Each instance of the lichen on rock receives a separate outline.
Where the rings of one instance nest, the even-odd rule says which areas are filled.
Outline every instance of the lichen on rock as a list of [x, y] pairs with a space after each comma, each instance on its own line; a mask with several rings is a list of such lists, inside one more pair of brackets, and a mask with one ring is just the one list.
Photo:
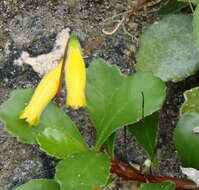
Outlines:
[[47, 73], [57, 66], [57, 63], [59, 62], [55, 61], [59, 59], [63, 56], [65, 47], [69, 38], [69, 28], [65, 28], [67, 29], [63, 29], [60, 33], [58, 33], [55, 44], [52, 50], [52, 51], [47, 54], [45, 54], [39, 55], [35, 57], [31, 57], [28, 52], [24, 51], [22, 53], [20, 57], [14, 61], [14, 64], [18, 65], [22, 66], [20, 65], [26, 64], [31, 65], [34, 70], [35, 71], [41, 76], [45, 75]]

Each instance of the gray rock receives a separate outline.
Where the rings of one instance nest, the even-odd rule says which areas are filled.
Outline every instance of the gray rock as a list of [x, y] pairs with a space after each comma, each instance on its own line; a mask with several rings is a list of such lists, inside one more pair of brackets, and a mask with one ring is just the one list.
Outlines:
[[42, 159], [42, 154], [39, 150], [38, 152], [38, 147], [31, 145], [24, 144], [20, 143], [17, 142], [16, 139], [3, 130], [2, 123], [0, 126], [0, 190], [10, 190], [15, 187], [28, 181], [35, 178], [46, 178], [53, 177], [53, 175], [54, 171], [48, 169], [48, 161], [47, 163], [43, 157]]
[[[20, 48], [28, 46], [31, 43], [38, 40], [39, 39], [45, 38], [52, 35], [53, 33], [57, 33], [59, 31], [63, 28], [63, 20], [58, 19], [52, 15], [48, 8], [42, 6], [39, 10], [26, 12], [15, 16], [8, 25], [8, 28], [10, 36], [13, 40], [15, 44], [16, 47]], [[49, 50], [45, 48], [44, 52]], [[39, 44], [38, 43], [37, 49], [39, 48]]]
[[[22, 51], [27, 51], [32, 56], [50, 52], [55, 41], [56, 34], [64, 28], [69, 27], [72, 33], [78, 36], [84, 47], [96, 40], [100, 41], [99, 45], [94, 46], [90, 52], [86, 52], [86, 63], [88, 64], [98, 56], [106, 59], [112, 64], [117, 64], [122, 72], [126, 74], [131, 74], [134, 70], [135, 59], [134, 54], [137, 48], [137, 39], [141, 33], [142, 28], [157, 20], [157, 15], [153, 12], [143, 16], [141, 12], [125, 23], [126, 33], [121, 27], [116, 34], [107, 37], [105, 41], [98, 40], [103, 36], [102, 29], [110, 31], [114, 29], [116, 23], [111, 19], [113, 15], [119, 14], [130, 9], [125, 0], [59, 0], [36, 0], [32, 1], [28, 0], [1, 0], [0, 3], [0, 98], [0, 104], [6, 100], [10, 91], [16, 88], [28, 88], [33, 87], [38, 83], [39, 79], [38, 75], [28, 66], [19, 67], [13, 64], [14, 60], [19, 57]], [[56, 160], [53, 159], [40, 152], [39, 148], [36, 146], [18, 143], [16, 139], [3, 130], [2, 124], [0, 124], [0, 190], [10, 190], [17, 186], [34, 178], [49, 178], [53, 177]], [[176, 102], [171, 101], [168, 106], [163, 109], [164, 113], [175, 111], [175, 117], [171, 114], [163, 116], [160, 136], [163, 142], [159, 142], [158, 150], [162, 153], [158, 154], [163, 158], [161, 164], [163, 173], [172, 176], [181, 176], [179, 169], [179, 165], [176, 159], [172, 142], [172, 133], [174, 125], [170, 124], [177, 119], [178, 107], [176, 111]], [[75, 120], [86, 140], [90, 144], [94, 144], [95, 131], [87, 115], [81, 110], [77, 111], [67, 110], [70, 116]], [[133, 142], [126, 148], [129, 150], [128, 159], [133, 162], [142, 163], [146, 156], [140, 148]], [[123, 136], [121, 131], [118, 137], [118, 144], [122, 145], [117, 147], [117, 151], [120, 156], [124, 158], [125, 148], [121, 142], [123, 142]], [[177, 99], [179, 99], [178, 89], [174, 94], [178, 94]], [[168, 96], [173, 100], [173, 93]], [[122, 185], [115, 187], [122, 189]], [[115, 19], [120, 20], [121, 16]], [[182, 98], [177, 105], [179, 106]], [[106, 23], [102, 24], [103, 20]], [[171, 167], [166, 167], [170, 164]]]

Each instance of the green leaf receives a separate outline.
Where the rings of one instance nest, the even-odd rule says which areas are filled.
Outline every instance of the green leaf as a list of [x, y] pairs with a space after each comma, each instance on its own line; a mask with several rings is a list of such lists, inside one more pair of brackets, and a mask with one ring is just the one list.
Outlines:
[[35, 138], [36, 135], [42, 130], [43, 130], [43, 126], [35, 127], [29, 127], [29, 125], [23, 120], [19, 119], [19, 115], [20, 113], [24, 108], [26, 104], [27, 104], [33, 93], [34, 89], [28, 89], [24, 90], [20, 89], [17, 89], [12, 92], [9, 99], [4, 103], [0, 106], [0, 120], [2, 120], [5, 124], [5, 129], [12, 134], [12, 135], [17, 137], [18, 141], [30, 143], [36, 143]]
[[197, 45], [199, 48], [199, 4], [198, 4], [194, 12], [193, 17], [193, 26], [194, 36], [196, 40]]
[[175, 184], [169, 182], [165, 182], [163, 183], [145, 183], [140, 186], [139, 190], [175, 190]]
[[56, 180], [50, 179], [34, 179], [32, 180], [27, 183], [20, 186], [13, 190], [60, 190], [60, 188], [59, 184], [54, 181]]
[[148, 28], [143, 34], [140, 39], [140, 48], [136, 56], [137, 60], [136, 69], [138, 71], [150, 71], [156, 76], [160, 77], [164, 81], [171, 81], [175, 82], [180, 81], [193, 74], [199, 69], [199, 49], [196, 44], [194, 40], [192, 22], [192, 16], [184, 15], [174, 15], [163, 18], [162, 20], [151, 25]]
[[92, 120], [97, 130], [98, 134], [96, 145], [96, 148], [99, 149], [110, 135], [119, 128], [123, 126], [137, 122], [142, 118], [142, 93], [144, 94], [145, 100], [144, 116], [147, 116], [160, 109], [161, 106], [165, 97], [165, 85], [159, 78], [155, 77], [149, 72], [140, 72], [136, 73], [131, 76], [122, 75], [119, 71], [116, 66], [112, 65], [108, 65], [105, 61], [101, 59], [97, 59], [94, 64], [93, 62], [88, 69], [87, 76], [87, 109]]
[[54, 156], [58, 158], [64, 158], [69, 154], [82, 151], [88, 150], [88, 147], [83, 143], [81, 139], [75, 137], [74, 133], [67, 132], [66, 130], [47, 128], [44, 131], [37, 136], [37, 140], [40, 146], [40, 150], [41, 149], [47, 152], [49, 155]]
[[110, 162], [106, 155], [100, 152], [89, 151], [85, 151], [85, 152], [74, 153], [74, 154], [69, 155], [57, 165], [56, 170], [56, 175], [55, 177], [58, 182], [60, 185], [62, 190], [93, 190], [94, 187], [97, 188], [105, 186], [108, 180], [110, 167]]
[[160, 113], [156, 112], [151, 115], [144, 118], [143, 121], [141, 121], [132, 125], [131, 124], [128, 128], [129, 130], [136, 139], [141, 146], [146, 150], [151, 158], [152, 159], [154, 158], [155, 154], [156, 145], [157, 139], [157, 135], [159, 118], [159, 114]]
[[115, 140], [115, 133], [113, 133], [105, 142], [103, 146], [106, 150], [111, 156], [114, 156]]
[[188, 112], [199, 112], [199, 87], [194, 87], [196, 88], [193, 88], [184, 92], [184, 94], [185, 102], [182, 104], [181, 109], [181, 114]]
[[180, 2], [177, 0], [169, 0], [166, 5], [165, 5], [159, 9], [158, 13], [161, 15], [166, 15], [178, 12], [179, 11], [189, 5], [186, 3]]
[[[0, 119], [4, 121], [6, 130], [12, 134], [12, 135], [17, 137], [18, 141], [29, 143], [36, 143], [36, 138], [39, 133], [39, 142], [42, 149], [48, 152], [49, 150], [49, 154], [59, 157], [56, 150], [49, 146], [53, 146], [53, 137], [58, 136], [59, 130], [63, 133], [62, 140], [63, 145], [68, 145], [68, 147], [63, 147], [66, 149], [62, 155], [71, 152], [76, 152], [78, 147], [80, 152], [84, 148], [82, 147], [87, 147], [77, 128], [67, 115], [56, 106], [52, 103], [50, 103], [42, 114], [39, 126], [29, 127], [28, 123], [23, 120], [19, 119], [19, 115], [29, 101], [33, 93], [34, 89], [19, 89], [21, 90], [16, 90], [11, 93], [11, 98], [0, 106]], [[51, 133], [51, 139], [49, 139], [49, 130], [44, 131], [45, 127], [46, 128], [56, 129], [56, 134], [52, 135]], [[68, 139], [67, 142], [63, 142], [66, 138], [73, 138], [74, 142]], [[54, 141], [54, 147], [58, 145], [58, 141]], [[67, 132], [67, 137], [63, 137]], [[73, 146], [74, 150], [71, 150]], [[59, 138], [55, 140], [60, 140]], [[76, 144], [76, 147], [73, 145]], [[52, 151], [55, 150], [55, 152]]]
[[199, 136], [198, 132], [199, 122], [199, 113], [193, 112], [189, 113], [186, 113], [181, 116], [179, 120], [176, 128], [174, 134], [174, 140], [176, 147], [176, 148], [181, 159], [182, 165], [185, 167], [190, 167], [194, 168], [199, 169], [199, 160], [198, 162], [199, 154]]

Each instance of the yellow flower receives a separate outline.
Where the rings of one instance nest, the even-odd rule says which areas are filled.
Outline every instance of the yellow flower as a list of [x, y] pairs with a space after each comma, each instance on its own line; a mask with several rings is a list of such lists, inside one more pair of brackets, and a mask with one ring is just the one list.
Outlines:
[[[83, 58], [80, 44], [78, 40], [75, 36], [72, 36], [69, 41], [68, 45], [67, 56], [65, 67], [65, 75], [67, 94], [66, 104], [72, 108], [77, 109], [86, 105], [85, 93], [86, 77], [86, 70]], [[21, 119], [25, 119], [29, 124], [34, 126], [39, 124], [40, 115], [43, 111], [47, 105], [54, 97], [57, 93], [59, 88], [60, 81], [60, 77], [63, 63], [60, 63], [57, 67], [48, 73], [41, 81], [35, 91], [29, 103], [25, 109], [21, 112], [19, 118]]]
[[86, 106], [85, 92], [86, 80], [86, 70], [84, 60], [82, 56], [82, 53], [80, 44], [78, 40], [74, 35], [70, 39], [68, 46], [68, 56], [66, 61], [65, 70], [65, 80], [67, 92], [66, 101], [67, 106], [68, 106], [74, 109], [78, 109], [78, 108]]
[[58, 90], [62, 64], [61, 62], [57, 67], [48, 73], [41, 81], [35, 91], [29, 103], [25, 109], [21, 112], [19, 117], [20, 119], [24, 119], [31, 125], [35, 126], [39, 124], [39, 122], [40, 116], [43, 111], [47, 105], [53, 98], [56, 94]]

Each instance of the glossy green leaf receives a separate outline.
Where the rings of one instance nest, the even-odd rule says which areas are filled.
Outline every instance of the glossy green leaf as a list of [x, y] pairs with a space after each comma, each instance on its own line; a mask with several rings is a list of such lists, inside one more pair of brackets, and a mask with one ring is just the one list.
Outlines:
[[93, 188], [101, 187], [105, 186], [108, 180], [110, 167], [110, 162], [106, 155], [100, 152], [89, 151], [85, 151], [85, 152], [74, 153], [74, 154], [69, 155], [57, 165], [56, 170], [56, 175], [55, 177], [57, 181], [60, 185], [62, 190], [93, 190]]
[[139, 45], [140, 47], [138, 52], [136, 55], [137, 60], [136, 69], [138, 71], [150, 71], [156, 76], [160, 77], [164, 81], [171, 81], [175, 82], [180, 81], [193, 74], [199, 70], [199, 49], [196, 44], [193, 35], [192, 16], [184, 15], [173, 15], [163, 18], [162, 20], [155, 23], [149, 26], [147, 30], [141, 36]]
[[192, 113], [186, 113], [181, 116], [178, 122], [177, 126], [175, 130], [174, 136], [174, 140], [176, 148], [181, 159], [182, 166], [186, 167], [190, 167], [194, 168], [199, 169], [199, 160], [198, 162], [199, 154], [199, 128], [199, 113], [195, 112], [190, 112]]
[[146, 117], [141, 121], [132, 125], [129, 126], [129, 130], [136, 139], [141, 146], [146, 150], [152, 160], [154, 158], [156, 146], [157, 136], [158, 126], [159, 118], [159, 114], [160, 113], [156, 112], [151, 115]]
[[[21, 90], [16, 90], [12, 92], [9, 100], [8, 100], [0, 106], [0, 119], [4, 121], [6, 130], [14, 136], [16, 136], [19, 141], [29, 143], [36, 143], [36, 137], [40, 132], [40, 138], [42, 139], [46, 138], [46, 132], [42, 133], [43, 130], [48, 127], [54, 129], [61, 130], [68, 134], [67, 137], [72, 137], [75, 139], [75, 143], [82, 144], [81, 147], [87, 147], [77, 128], [67, 115], [56, 106], [52, 103], [50, 103], [42, 114], [39, 126], [30, 127], [24, 120], [19, 119], [19, 115], [26, 105], [31, 97], [33, 93], [33, 89], [19, 89]], [[43, 149], [49, 146], [46, 143], [47, 143], [47, 139], [40, 142], [40, 144]], [[52, 149], [49, 148], [50, 154], [56, 155], [56, 153], [52, 153]], [[70, 142], [68, 139], [67, 144], [70, 146], [69, 143]], [[48, 142], [52, 145], [52, 141]], [[44, 137], [42, 138], [43, 133]], [[57, 145], [57, 142], [54, 144]], [[48, 149], [46, 148], [47, 153]], [[65, 147], [66, 149], [69, 147]], [[65, 142], [64, 145], [67, 143]], [[79, 149], [82, 150], [82, 148]]]
[[178, 0], [170, 0], [166, 3], [167, 4], [162, 7], [161, 8], [158, 12], [160, 15], [166, 15], [178, 12], [179, 11], [187, 6], [188, 6], [188, 4], [183, 2], [179, 2]]
[[173, 183], [167, 182], [163, 182], [165, 183], [146, 183], [142, 184], [138, 190], [175, 190], [175, 184]]
[[136, 73], [131, 76], [126, 76], [120, 73], [116, 66], [107, 64], [104, 60], [98, 59], [93, 63], [91, 64], [88, 70], [87, 75], [87, 109], [92, 120], [97, 130], [98, 135], [96, 144], [96, 148], [99, 149], [110, 135], [117, 129], [129, 124], [137, 122], [142, 118], [142, 93], [144, 94], [145, 100], [144, 116], [149, 115], [158, 110], [159, 110], [165, 97], [165, 85], [159, 78], [155, 77], [149, 72], [140, 72]]
[[46, 128], [44, 131], [37, 136], [37, 140], [39, 144], [41, 149], [47, 152], [49, 155], [54, 156], [58, 158], [64, 158], [69, 154], [77, 152], [82, 151], [88, 150], [88, 146], [87, 148], [84, 143], [78, 138], [75, 137], [72, 133], [68, 132], [65, 130], [58, 129]]
[[194, 36], [196, 40], [197, 45], [199, 48], [199, 4], [198, 4], [194, 12], [193, 17], [193, 26]]
[[188, 112], [199, 112], [199, 87], [194, 87], [196, 88], [193, 88], [184, 92], [184, 94], [185, 102], [182, 104], [181, 109], [181, 114]]
[[12, 190], [60, 190], [60, 188], [59, 184], [52, 179], [34, 179], [20, 186], [15, 189]]

